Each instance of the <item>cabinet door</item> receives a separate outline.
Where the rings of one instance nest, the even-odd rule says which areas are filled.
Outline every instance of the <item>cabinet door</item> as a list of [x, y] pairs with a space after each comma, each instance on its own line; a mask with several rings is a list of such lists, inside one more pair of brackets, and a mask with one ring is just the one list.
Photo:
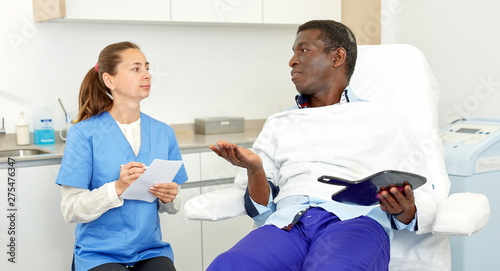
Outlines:
[[262, 0], [171, 0], [172, 6], [172, 21], [179, 22], [215, 22], [238, 23], [262, 23]]
[[[254, 229], [254, 222], [248, 215], [244, 215], [226, 220], [213, 222], [207, 221], [202, 221], [203, 251], [203, 270], [205, 270], [218, 255], [228, 250], [251, 231]], [[228, 184], [224, 185], [202, 187], [202, 194], [216, 189], [225, 189], [234, 186], [234, 184]]]
[[65, 18], [65, 0], [32, 0], [33, 8], [33, 16], [34, 22], [40, 22], [49, 20], [54, 19]]
[[200, 153], [191, 153], [189, 154], [182, 154], [182, 157], [184, 164], [188, 177], [188, 182], [196, 182], [201, 180], [201, 175], [200, 177], [201, 172], [200, 165]]
[[263, 0], [263, 24], [295, 24], [299, 25], [314, 19], [328, 19], [335, 20], [340, 22], [342, 13], [341, 6], [342, 0]]
[[224, 159], [220, 157], [213, 152], [204, 152], [200, 154], [201, 162], [201, 181], [220, 179], [232, 178], [236, 176], [241, 169], [242, 168], [234, 166]]
[[[16, 202], [16, 212], [7, 211], [6, 175], [5, 170], [0, 170], [1, 190], [0, 200], [2, 209], [1, 223], [0, 238], [8, 237], [10, 242], [10, 237], [7, 233], [9, 227], [16, 231], [15, 265], [6, 260], [10, 255], [5, 253], [5, 246], [0, 254], [0, 270], [18, 271], [25, 270], [69, 270], [71, 266], [74, 241], [74, 234], [75, 224], [65, 222], [60, 211], [60, 203], [61, 199], [60, 188], [55, 182], [60, 165], [20, 168], [16, 169], [16, 188], [15, 192]], [[0, 244], [6, 244], [8, 240], [1, 240]], [[8, 215], [14, 214], [14, 218], [9, 220]]]
[[73, 19], [106, 20], [153, 21], [170, 21], [170, 0], [129, 0], [125, 1], [121, 0], [73, 0], [71, 1], [66, 1], [66, 19]]
[[[201, 222], [201, 221], [190, 220], [185, 217], [183, 207], [180, 212], [174, 215], [164, 213], [160, 214], [160, 217], [163, 240], [171, 244], [174, 254], [174, 264], [177, 270], [202, 270]], [[200, 190], [199, 186], [194, 188], [181, 188], [180, 193], [183, 203], [196, 196], [200, 195]]]

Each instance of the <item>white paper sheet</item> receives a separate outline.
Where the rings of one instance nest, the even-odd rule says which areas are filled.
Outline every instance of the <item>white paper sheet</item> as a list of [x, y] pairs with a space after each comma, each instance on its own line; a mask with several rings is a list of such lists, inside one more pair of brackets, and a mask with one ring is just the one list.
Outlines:
[[155, 159], [149, 166], [146, 171], [123, 192], [120, 198], [132, 200], [140, 200], [149, 202], [153, 202], [156, 198], [154, 195], [149, 192], [149, 188], [155, 184], [162, 183], [170, 183], [173, 179], [182, 165], [184, 161], [174, 161], [158, 159]]

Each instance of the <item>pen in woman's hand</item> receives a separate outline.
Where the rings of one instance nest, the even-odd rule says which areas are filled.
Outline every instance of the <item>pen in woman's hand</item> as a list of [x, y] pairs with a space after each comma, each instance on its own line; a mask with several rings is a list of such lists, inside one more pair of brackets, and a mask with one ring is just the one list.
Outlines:
[[[145, 169], [148, 169], [150, 167], [147, 166], [145, 166], [141, 168]], [[126, 166], [122, 164], [122, 165], [119, 166], [121, 167]]]

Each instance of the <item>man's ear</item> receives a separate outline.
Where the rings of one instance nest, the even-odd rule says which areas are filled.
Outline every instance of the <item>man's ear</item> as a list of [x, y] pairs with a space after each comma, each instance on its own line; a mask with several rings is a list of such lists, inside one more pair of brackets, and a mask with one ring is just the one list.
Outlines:
[[114, 81], [112, 77], [109, 73], [103, 73], [103, 79], [104, 83], [110, 90], [114, 90], [115, 88]]
[[347, 53], [345, 49], [341, 47], [340, 47], [333, 51], [333, 67], [336, 68], [340, 67], [341, 66], [345, 63], [346, 55]]

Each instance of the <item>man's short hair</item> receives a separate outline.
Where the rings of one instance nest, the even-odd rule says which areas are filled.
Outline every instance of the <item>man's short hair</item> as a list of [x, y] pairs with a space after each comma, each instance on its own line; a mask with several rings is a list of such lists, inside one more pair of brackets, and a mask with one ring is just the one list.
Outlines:
[[343, 24], [332, 20], [312, 20], [301, 25], [298, 29], [297, 34], [302, 31], [312, 29], [317, 29], [322, 32], [318, 38], [325, 43], [325, 53], [336, 50], [337, 48], [341, 47], [345, 49], [347, 53], [346, 58], [347, 65], [346, 72], [346, 79], [348, 83], [354, 71], [357, 57], [357, 45], [355, 37], [351, 30]]

